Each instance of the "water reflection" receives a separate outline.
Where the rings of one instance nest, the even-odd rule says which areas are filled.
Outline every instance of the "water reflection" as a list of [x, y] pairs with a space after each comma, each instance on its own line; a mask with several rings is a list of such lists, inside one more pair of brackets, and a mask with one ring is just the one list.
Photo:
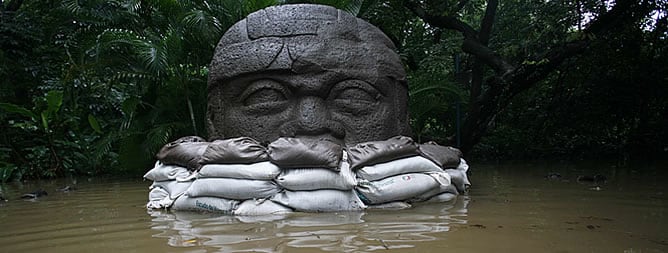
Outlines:
[[259, 252], [274, 252], [301, 249], [308, 251], [326, 251], [347, 252], [368, 251], [415, 247], [416, 243], [436, 240], [444, 236], [435, 234], [447, 232], [452, 224], [466, 224], [466, 220], [469, 197], [461, 196], [452, 202], [436, 204], [423, 204], [410, 209], [389, 211], [375, 210], [364, 212], [322, 213], [298, 213], [268, 216], [234, 216], [185, 212], [151, 210], [147, 212], [152, 216], [152, 229], [159, 231], [154, 237], [165, 238], [168, 245], [178, 247], [188, 247], [203, 246], [226, 252], [250, 251]]

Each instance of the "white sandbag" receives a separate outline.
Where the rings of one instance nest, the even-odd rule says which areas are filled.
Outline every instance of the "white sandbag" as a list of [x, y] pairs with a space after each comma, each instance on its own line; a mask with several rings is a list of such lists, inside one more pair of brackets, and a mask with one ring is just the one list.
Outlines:
[[165, 165], [158, 161], [153, 168], [146, 173], [143, 177], [146, 179], [154, 181], [164, 181], [175, 180], [178, 178], [184, 178], [188, 177], [191, 173], [188, 169], [183, 167], [172, 165]]
[[160, 187], [167, 191], [172, 199], [175, 199], [180, 196], [190, 187], [193, 182], [191, 181], [186, 181], [182, 182], [180, 181], [176, 181], [172, 180], [174, 181], [156, 181], [148, 188], [152, 190], [156, 187]]
[[396, 210], [407, 209], [412, 207], [412, 205], [406, 202], [400, 201], [394, 201], [396, 202], [392, 202], [374, 205], [368, 205], [367, 209], [386, 210]]
[[357, 182], [354, 174], [350, 169], [350, 167], [346, 161], [342, 161], [339, 172], [330, 169], [322, 168], [310, 168], [284, 169], [276, 179], [277, 184], [284, 188], [295, 191], [312, 190], [326, 189], [349, 190], [353, 189]]
[[450, 202], [456, 199], [458, 195], [459, 194], [448, 192], [444, 192], [432, 197], [424, 202], [427, 203], [437, 203]]
[[244, 179], [267, 180], [271, 180], [277, 177], [281, 171], [280, 168], [268, 161], [264, 162], [249, 164], [209, 164], [202, 167], [198, 173], [198, 178], [233, 178]]
[[467, 192], [471, 184], [471, 183], [468, 178], [467, 173], [469, 167], [464, 159], [461, 159], [459, 166], [455, 169], [446, 169], [445, 172], [451, 175], [452, 181], [452, 182], [456, 187], [459, 192], [459, 193], [463, 193]]
[[270, 215], [291, 213], [293, 211], [288, 207], [284, 206], [267, 199], [257, 200], [251, 199], [242, 202], [233, 212], [233, 214], [238, 215], [252, 216], [263, 215]]
[[242, 200], [257, 198], [265, 198], [273, 196], [281, 190], [275, 182], [268, 180], [254, 180], [246, 179], [224, 178], [198, 178], [188, 190], [187, 195], [193, 197], [198, 197], [207, 196], [231, 199]]
[[215, 212], [229, 214], [231, 214], [234, 209], [236, 209], [240, 201], [214, 197], [193, 197], [184, 195], [175, 200], [171, 210], [181, 210], [196, 211]]
[[359, 211], [365, 209], [366, 205], [362, 202], [352, 189], [347, 191], [325, 189], [323, 190], [307, 191], [285, 191], [272, 197], [271, 200], [299, 211], [310, 212], [321, 212], [344, 211]]
[[166, 190], [161, 187], [154, 187], [149, 193], [149, 201], [147, 204], [147, 209], [161, 209], [170, 207], [173, 203], [174, 201], [175, 200], [170, 198], [169, 194]]
[[428, 159], [420, 156], [414, 156], [412, 157], [404, 158], [377, 164], [370, 166], [365, 166], [356, 171], [357, 177], [369, 181], [376, 181], [385, 178], [402, 174], [424, 172], [432, 172], [443, 171], [439, 166]]
[[424, 173], [410, 173], [390, 177], [377, 181], [369, 181], [365, 180], [359, 181], [356, 191], [360, 194], [360, 198], [367, 204], [378, 204], [395, 201], [407, 200], [439, 187], [443, 183], [451, 184], [448, 180], [443, 179], [441, 184], [436, 178]]
[[[411, 199], [407, 202], [413, 203], [426, 201], [437, 195], [444, 193], [449, 193], [453, 194], [458, 195], [458, 191], [456, 187], [452, 184], [440, 184], [439, 187], [434, 188]], [[442, 172], [442, 175], [450, 177], [449, 176], [449, 174]], [[433, 173], [432, 176], [434, 176]]]
[[468, 180], [467, 175], [463, 171], [452, 169], [447, 169], [444, 171], [450, 175], [451, 175], [452, 180], [453, 184], [457, 189], [460, 193], [465, 193], [468, 189], [470, 185], [470, 183]]

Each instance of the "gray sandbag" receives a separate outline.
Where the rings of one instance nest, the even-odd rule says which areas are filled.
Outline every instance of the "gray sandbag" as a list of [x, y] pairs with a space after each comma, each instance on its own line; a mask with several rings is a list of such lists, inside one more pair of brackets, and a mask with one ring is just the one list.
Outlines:
[[351, 170], [347, 162], [343, 161], [341, 163], [340, 171], [333, 171], [329, 169], [321, 168], [306, 168], [284, 169], [275, 180], [277, 184], [286, 189], [296, 191], [313, 190], [326, 189], [349, 190], [353, 189], [357, 182], [355, 175]]
[[171, 208], [172, 210], [195, 211], [212, 212], [228, 214], [232, 214], [232, 211], [238, 207], [240, 201], [214, 197], [193, 197], [184, 195], [176, 199]]
[[209, 164], [202, 166], [198, 173], [198, 178], [231, 178], [246, 179], [267, 180], [271, 180], [277, 177], [282, 172], [280, 168], [268, 161], [264, 162], [249, 164]]
[[451, 175], [453, 185], [455, 186], [460, 193], [466, 193], [470, 187], [471, 183], [468, 178], [467, 173], [469, 167], [465, 160], [461, 159], [460, 163], [456, 169], [446, 169], [445, 172]]
[[169, 165], [176, 165], [188, 168], [188, 169], [193, 170], [200, 169], [199, 160], [209, 144], [209, 143], [200, 137], [194, 136], [189, 136], [187, 137], [183, 137], [167, 144], [161, 148], [156, 157], [162, 164]]
[[450, 182], [445, 173], [433, 173], [429, 174], [421, 173], [410, 173], [390, 177], [376, 181], [360, 180], [356, 189], [365, 204], [380, 204], [388, 202], [397, 201], [408, 200], [434, 189], [438, 188], [442, 185], [449, 185]]
[[357, 177], [369, 181], [374, 181], [393, 176], [402, 174], [422, 172], [439, 172], [443, 170], [440, 167], [426, 158], [419, 156], [414, 156], [412, 157], [403, 158], [387, 162], [375, 164], [376, 165], [366, 166], [362, 167], [356, 171]]
[[401, 158], [419, 155], [418, 150], [418, 146], [410, 137], [402, 136], [397, 136], [387, 140], [381, 141], [375, 141], [360, 143], [347, 148], [348, 160], [353, 171], [363, 166], [381, 163]]
[[458, 166], [460, 162], [461, 157], [463, 156], [462, 152], [458, 149], [453, 147], [447, 146], [441, 146], [434, 142], [429, 142], [419, 145], [419, 151], [421, 155], [427, 158], [437, 164], [442, 168], [454, 168]]
[[191, 175], [192, 172], [187, 169], [183, 167], [172, 165], [165, 165], [158, 161], [153, 168], [146, 173], [143, 178], [153, 181], [166, 181], [173, 180], [182, 179], [186, 178]]
[[275, 182], [268, 180], [256, 180], [227, 178], [198, 178], [187, 191], [187, 195], [191, 197], [201, 197], [206, 196], [230, 199], [243, 200], [257, 198], [265, 198], [273, 196], [281, 190]]
[[257, 141], [249, 137], [239, 137], [230, 139], [218, 140], [211, 142], [202, 155], [199, 161], [200, 164], [247, 164], [268, 161], [267, 149]]
[[183, 194], [190, 187], [193, 182], [191, 181], [177, 181], [174, 180], [170, 181], [159, 181], [153, 182], [153, 184], [148, 188], [152, 190], [156, 187], [160, 187], [167, 191], [169, 194], [170, 198], [175, 199]]
[[364, 209], [367, 207], [358, 197], [353, 190], [343, 191], [339, 190], [323, 189], [325, 190], [305, 191], [285, 191], [272, 197], [271, 200], [299, 211], [308, 212], [321, 212], [344, 211], [359, 211]]
[[238, 215], [250, 216], [265, 215], [285, 214], [294, 212], [290, 208], [279, 204], [267, 199], [255, 200], [256, 199], [251, 199], [242, 202], [233, 212], [233, 214]]
[[297, 168], [312, 167], [333, 169], [337, 171], [341, 160], [343, 148], [339, 144], [326, 140], [314, 140], [286, 137], [282, 137], [268, 145], [268, 153], [272, 162], [283, 168]]

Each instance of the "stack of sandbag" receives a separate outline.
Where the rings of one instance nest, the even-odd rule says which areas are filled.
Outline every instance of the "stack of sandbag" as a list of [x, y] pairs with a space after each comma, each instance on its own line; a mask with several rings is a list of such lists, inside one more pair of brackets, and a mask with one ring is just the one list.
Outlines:
[[179, 198], [190, 186], [192, 182], [191, 177], [192, 172], [183, 167], [175, 165], [166, 165], [158, 161], [155, 165], [153, 169], [149, 170], [144, 176], [145, 179], [152, 180], [153, 184], [149, 188], [149, 201], [146, 208], [153, 209], [167, 208], [171, 207], [175, 200]]
[[282, 190], [274, 181], [281, 169], [269, 161], [266, 148], [251, 138], [241, 137], [239, 138], [212, 141], [206, 148], [199, 159], [199, 169], [196, 174], [196, 179], [184, 195], [174, 203], [173, 210], [186, 210], [209, 211], [246, 215], [256, 215], [288, 212], [292, 210], [267, 200]]
[[468, 167], [457, 149], [441, 146], [434, 143], [417, 144], [409, 137], [399, 136], [387, 140], [362, 143], [347, 147], [325, 140], [282, 137], [265, 147], [251, 138], [244, 137], [206, 142], [198, 137], [185, 137], [164, 146], [157, 156], [159, 161], [144, 177], [155, 182], [150, 187], [148, 208], [170, 208], [176, 210], [208, 211], [244, 215], [282, 214], [293, 211], [316, 212], [343, 211], [357, 211], [369, 208], [405, 208], [416, 202], [433, 201], [441, 202], [453, 200], [458, 194], [465, 193], [470, 184], [466, 175]]
[[359, 180], [356, 190], [362, 200], [371, 206], [378, 205], [385, 207], [400, 207], [406, 203], [423, 201], [444, 192], [451, 184], [451, 177], [439, 165], [420, 155], [419, 147], [410, 137], [399, 136], [383, 141], [361, 143], [348, 148], [348, 158]]
[[286, 190], [270, 198], [271, 200], [299, 211], [310, 212], [352, 211], [364, 210], [365, 206], [353, 189], [357, 183], [348, 163], [343, 157], [343, 148], [338, 144], [325, 140], [312, 140], [293, 138], [280, 138], [268, 145], [268, 151], [271, 162], [279, 166], [282, 170], [276, 179], [277, 184]]

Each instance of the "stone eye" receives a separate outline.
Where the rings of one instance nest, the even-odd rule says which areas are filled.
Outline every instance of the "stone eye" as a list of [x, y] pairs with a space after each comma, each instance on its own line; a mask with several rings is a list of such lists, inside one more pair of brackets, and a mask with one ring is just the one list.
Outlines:
[[332, 91], [335, 100], [342, 102], [357, 103], [374, 103], [379, 99], [380, 94], [374, 87], [367, 83], [363, 81], [357, 80], [346, 80], [336, 84], [333, 88]]
[[240, 98], [245, 106], [262, 105], [270, 105], [274, 103], [278, 103], [283, 102], [288, 100], [288, 90], [284, 86], [277, 82], [273, 80], [267, 79], [261, 79], [252, 82], [248, 86], [246, 90], [241, 94]]

